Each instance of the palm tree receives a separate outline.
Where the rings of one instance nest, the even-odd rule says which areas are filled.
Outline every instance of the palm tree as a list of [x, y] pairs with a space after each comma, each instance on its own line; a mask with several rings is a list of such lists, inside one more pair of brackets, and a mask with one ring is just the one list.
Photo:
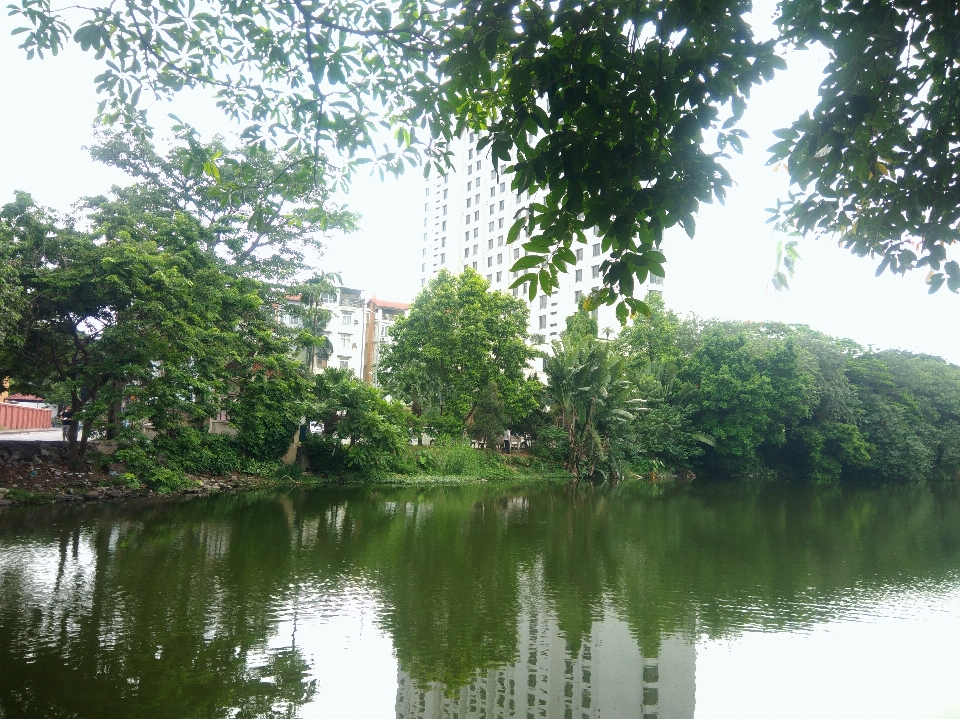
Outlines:
[[575, 342], [567, 338], [553, 343], [553, 356], [548, 359], [545, 369], [548, 379], [548, 394], [554, 402], [567, 435], [570, 447], [566, 468], [575, 475], [575, 485], [582, 477], [618, 479], [620, 474], [615, 452], [611, 452], [611, 440], [619, 428], [635, 419], [633, 412], [643, 403], [635, 397], [634, 384], [627, 378], [624, 360], [611, 352], [609, 346], [587, 336]]

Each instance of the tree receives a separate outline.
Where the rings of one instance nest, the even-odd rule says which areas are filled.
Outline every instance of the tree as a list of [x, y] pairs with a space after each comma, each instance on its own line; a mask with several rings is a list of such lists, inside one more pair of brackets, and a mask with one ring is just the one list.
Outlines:
[[811, 359], [793, 340], [778, 341], [779, 329], [735, 323], [718, 323], [705, 329], [699, 347], [683, 365], [678, 378], [697, 387], [697, 391], [692, 400], [692, 421], [697, 430], [713, 438], [716, 446], [705, 451], [700, 465], [738, 473], [757, 471], [764, 466], [761, 451], [762, 446], [782, 447], [786, 441], [788, 428], [809, 416], [820, 401]]
[[[590, 302], [616, 302], [621, 320], [644, 304], [632, 297], [634, 287], [651, 273], [662, 276], [664, 258], [658, 249], [665, 229], [680, 225], [692, 236], [699, 203], [722, 198], [732, 181], [721, 163], [725, 147], [739, 150], [743, 133], [737, 126], [751, 88], [785, 64], [775, 53], [775, 41], [757, 42], [745, 18], [752, 5], [745, 0], [695, 4], [681, 2], [505, 3], [489, 0], [449, 6], [414, 0], [369, 0], [318, 5], [296, 1], [289, 5], [217, 3], [201, 9], [184, 0], [162, 7], [96, 5], [76, 12], [77, 30], [43, 0], [23, 0], [14, 10], [25, 22], [22, 46], [29, 54], [58, 51], [72, 37], [83, 49], [111, 58], [97, 84], [107, 94], [102, 110], [110, 119], [134, 118], [143, 90], [162, 98], [187, 87], [212, 87], [225, 111], [250, 123], [244, 134], [252, 139], [289, 139], [305, 151], [350, 164], [378, 155], [382, 169], [397, 170], [423, 156], [442, 172], [452, 137], [468, 129], [483, 131], [495, 165], [513, 175], [512, 190], [542, 197], [510, 228], [511, 243], [525, 233], [527, 255], [514, 264], [533, 294], [555, 288], [558, 274], [574, 261], [571, 245], [593, 227], [613, 254], [602, 266], [604, 286]], [[395, 148], [374, 148], [377, 127], [388, 120], [398, 142]], [[718, 137], [718, 150], [704, 148], [705, 131]]]
[[676, 362], [683, 351], [680, 345], [681, 321], [673, 311], [667, 309], [660, 295], [656, 293], [648, 293], [644, 301], [650, 309], [648, 316], [637, 317], [634, 322], [623, 329], [617, 339], [616, 345], [619, 352], [631, 356], [631, 365], [635, 370], [643, 371], [648, 364], [666, 364]]
[[795, 186], [788, 199], [777, 207], [782, 223], [803, 233], [834, 234], [856, 254], [882, 257], [878, 271], [904, 272], [915, 267], [929, 267], [930, 292], [938, 290], [945, 281], [952, 292], [960, 291], [960, 264], [947, 260], [946, 248], [960, 240], [960, 209], [955, 189], [960, 178], [960, 159], [954, 139], [960, 119], [956, 39], [958, 16], [953, 4], [917, 3], [906, 0], [871, 0], [824, 3], [813, 0], [787, 0], [781, 3], [778, 21], [784, 41], [800, 48], [819, 42], [831, 53], [816, 107], [777, 135], [782, 139], [771, 148], [771, 164], [785, 161]]
[[144, 128], [135, 126], [125, 131], [101, 131], [91, 153], [94, 159], [122, 170], [139, 181], [128, 187], [113, 187], [113, 201], [95, 197], [86, 201], [103, 231], [109, 236], [115, 223], [131, 232], [131, 217], [171, 219], [181, 214], [196, 220], [195, 242], [209, 254], [222, 260], [226, 271], [270, 281], [288, 281], [304, 267], [306, 253], [320, 251], [323, 235], [330, 230], [352, 231], [356, 226], [356, 216], [330, 203], [326, 163], [314, 155], [298, 150], [269, 150], [256, 145], [235, 149], [228, 147], [220, 136], [205, 144], [188, 128], [177, 126], [177, 144], [164, 156], [158, 153]]
[[412, 404], [434, 431], [443, 435], [462, 436], [467, 421], [473, 414], [484, 390], [492, 380], [497, 385], [507, 424], [518, 422], [537, 408], [541, 385], [536, 379], [527, 377], [528, 361], [539, 355], [526, 344], [529, 310], [523, 301], [503, 293], [488, 291], [488, 284], [474, 270], [468, 269], [458, 277], [442, 270], [415, 299], [406, 317], [400, 318], [390, 331], [394, 341], [385, 350], [378, 367], [378, 377], [387, 394]]
[[564, 464], [578, 482], [583, 478], [617, 481], [620, 477], [624, 448], [616, 441], [623, 438], [641, 403], [636, 396], [633, 385], [626, 376], [624, 360], [613, 352], [607, 343], [600, 342], [594, 337], [573, 338], [565, 337], [560, 341], [554, 341], [552, 355], [547, 359], [545, 369], [548, 379], [547, 392], [560, 423], [566, 432], [569, 452]]
[[[211, 87], [225, 111], [250, 123], [244, 134], [252, 140], [288, 140], [311, 154], [354, 165], [376, 155], [383, 169], [396, 171], [424, 157], [442, 171], [452, 137], [468, 129], [482, 132], [495, 164], [511, 174], [513, 190], [537, 198], [508, 233], [511, 243], [523, 237], [527, 254], [514, 264], [532, 293], [551, 290], [574, 258], [571, 245], [593, 227], [612, 256], [602, 264], [603, 286], [589, 301], [615, 303], [620, 321], [645, 308], [632, 292], [650, 273], [663, 276], [662, 232], [679, 225], [692, 237], [699, 203], [722, 199], [733, 181], [723, 164], [727, 149], [740, 151], [744, 133], [739, 127], [751, 89], [787, 65], [776, 53], [777, 39], [757, 41], [746, 16], [754, 9], [747, 0], [702, 3], [613, 0], [551, 3], [482, 1], [442, 5], [421, 0], [368, 0], [319, 4], [219, 3], [201, 7], [179, 0], [161, 6], [126, 4], [121, 11], [106, 3], [55, 12], [47, 0], [23, 0], [11, 8], [24, 20], [22, 44], [28, 55], [56, 52], [71, 40], [108, 62], [97, 81], [107, 119], [135, 119], [143, 90], [164, 98], [184, 88]], [[946, 260], [945, 248], [958, 240], [957, 182], [954, 8], [898, 0], [839, 1], [789, 0], [778, 4], [779, 41], [800, 48], [819, 41], [833, 53], [818, 106], [780, 134], [783, 140], [771, 149], [774, 163], [785, 159], [797, 189], [779, 209], [784, 224], [804, 232], [840, 233], [853, 252], [883, 255], [882, 270], [930, 266], [929, 287], [960, 290], [960, 264]], [[396, 147], [376, 148], [376, 128], [387, 123], [397, 138]], [[921, 258], [909, 244], [921, 242]]]
[[[181, 435], [205, 430], [207, 420], [226, 410], [240, 431], [235, 441], [240, 451], [260, 459], [275, 459], [286, 449], [304, 412], [301, 367], [291, 356], [291, 346], [279, 327], [265, 286], [257, 280], [236, 276], [192, 241], [197, 223], [187, 216], [156, 217], [129, 209], [112, 215], [131, 218], [126, 226], [113, 221], [107, 233], [96, 223], [87, 231], [77, 230], [73, 218], [59, 218], [35, 206], [28, 195], [21, 193], [0, 211], [0, 251], [11, 257], [16, 283], [26, 300], [10, 335], [0, 345], [0, 374], [10, 377], [12, 387], [37, 394], [66, 393], [75, 417], [84, 421], [80, 438], [74, 423], [69, 440], [71, 457], [83, 457], [92, 428], [128, 435], [126, 440], [139, 443], [142, 423], [149, 423], [157, 436], [156, 445], [174, 446]], [[154, 232], [165, 246], [161, 247], [149, 235]]]
[[368, 385], [353, 375], [351, 370], [327, 368], [314, 377], [313, 394], [316, 404], [308, 419], [323, 424], [323, 433], [311, 435], [306, 444], [313, 470], [331, 473], [347, 469], [364, 473], [395, 468], [401, 455], [409, 442], [413, 418], [409, 411], [397, 401], [387, 401], [379, 389]]
[[562, 334], [563, 338], [569, 339], [573, 344], [587, 338], [596, 338], [598, 335], [598, 325], [597, 320], [592, 313], [585, 309], [582, 300], [576, 312], [565, 319], [565, 330]]
[[333, 347], [325, 332], [332, 315], [331, 311], [322, 306], [324, 295], [335, 295], [337, 289], [332, 282], [340, 282], [339, 275], [332, 273], [321, 273], [313, 276], [289, 289], [291, 296], [286, 299], [294, 300], [285, 305], [284, 312], [299, 319], [300, 329], [295, 340], [296, 345], [303, 351], [306, 367], [309, 372], [316, 372], [320, 364], [328, 359], [332, 353]]
[[496, 382], [491, 379], [480, 396], [472, 417], [473, 421], [467, 428], [468, 434], [472, 437], [485, 443], [486, 447], [493, 448], [498, 447], [498, 441], [504, 433], [505, 428], [503, 403], [500, 399]]

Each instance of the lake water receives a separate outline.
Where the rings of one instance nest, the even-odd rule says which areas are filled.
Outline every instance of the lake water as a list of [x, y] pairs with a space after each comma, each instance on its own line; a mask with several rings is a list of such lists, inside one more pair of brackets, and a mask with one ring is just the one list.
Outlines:
[[349, 491], [297, 490], [159, 502], [10, 509], [0, 514], [0, 718], [163, 718], [342, 717], [414, 719], [643, 719], [893, 717], [900, 719], [960, 718], [960, 493], [951, 488], [817, 489], [696, 483], [688, 487], [623, 486], [613, 489], [479, 486]]

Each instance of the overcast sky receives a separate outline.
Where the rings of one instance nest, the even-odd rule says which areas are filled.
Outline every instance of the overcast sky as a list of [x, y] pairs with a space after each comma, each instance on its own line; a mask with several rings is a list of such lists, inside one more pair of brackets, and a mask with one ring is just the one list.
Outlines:
[[[808, 52], [788, 56], [789, 69], [754, 92], [742, 125], [750, 135], [744, 155], [727, 162], [736, 184], [724, 205], [703, 206], [697, 219], [697, 237], [690, 241], [681, 230], [667, 235], [664, 249], [668, 259], [664, 299], [678, 312], [725, 319], [772, 320], [807, 324], [818, 330], [880, 348], [896, 348], [938, 355], [960, 365], [960, 334], [955, 327], [960, 298], [944, 289], [932, 296], [927, 294], [922, 271], [906, 275], [874, 277], [877, 260], [855, 258], [828, 240], [801, 240], [801, 261], [789, 292], [778, 293], [769, 285], [779, 238], [767, 223], [767, 211], [787, 190], [786, 173], [765, 166], [766, 150], [774, 141], [771, 133], [814, 105], [825, 53]], [[65, 211], [80, 197], [108, 192], [111, 185], [128, 181], [120, 172], [93, 163], [83, 148], [91, 142], [96, 102], [93, 79], [100, 69], [92, 57], [72, 48], [55, 58], [27, 61], [9, 34], [15, 23], [5, 15], [0, 16], [0, 203], [9, 202], [15, 189], [29, 191], [41, 204]], [[411, 300], [420, 286], [416, 253], [423, 183], [419, 170], [399, 179], [358, 178], [344, 203], [362, 215], [360, 232], [332, 238], [317, 267], [342, 273], [345, 283], [386, 299]], [[169, 124], [165, 114], [174, 112], [206, 134], [237, 132], [205, 96], [198, 93], [149, 110], [161, 138]], [[775, 5], [757, 2], [756, 25], [762, 33]]]

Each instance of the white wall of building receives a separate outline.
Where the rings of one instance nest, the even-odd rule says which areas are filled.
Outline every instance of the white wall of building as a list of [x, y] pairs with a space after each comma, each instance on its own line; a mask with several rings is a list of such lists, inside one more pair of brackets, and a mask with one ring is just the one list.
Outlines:
[[[487, 151], [477, 152], [477, 135], [468, 134], [452, 142], [453, 168], [444, 176], [430, 176], [424, 189], [423, 230], [420, 252], [421, 287], [443, 269], [457, 275], [465, 268], [472, 267], [490, 282], [491, 291], [503, 291], [528, 300], [523, 288], [509, 289], [519, 273], [511, 273], [509, 267], [525, 253], [519, 240], [512, 245], [506, 245], [506, 237], [518, 211], [528, 206], [529, 198], [520, 198], [510, 190], [510, 178], [497, 174]], [[579, 260], [560, 279], [560, 287], [550, 295], [539, 295], [530, 303], [529, 333], [543, 335], [545, 347], [565, 329], [565, 318], [576, 311], [579, 298], [601, 285], [600, 265], [610, 255], [601, 251], [600, 240], [590, 232], [586, 244], [575, 243], [573, 248]], [[598, 308], [598, 328], [610, 327], [615, 332], [620, 331], [613, 306]], [[652, 284], [649, 280], [637, 289], [636, 296], [642, 299], [648, 290], [662, 291], [662, 284]]]

